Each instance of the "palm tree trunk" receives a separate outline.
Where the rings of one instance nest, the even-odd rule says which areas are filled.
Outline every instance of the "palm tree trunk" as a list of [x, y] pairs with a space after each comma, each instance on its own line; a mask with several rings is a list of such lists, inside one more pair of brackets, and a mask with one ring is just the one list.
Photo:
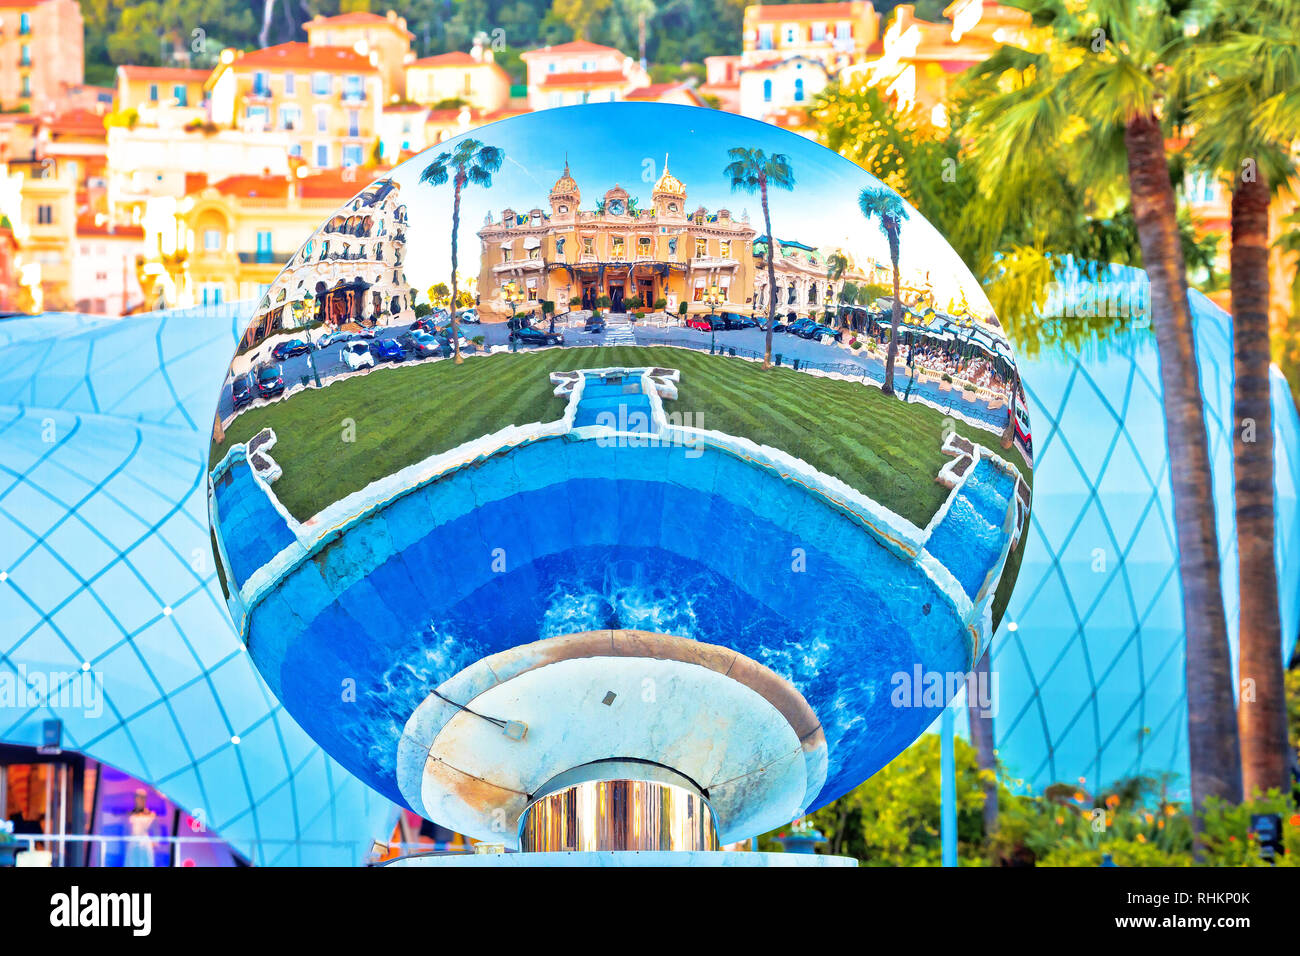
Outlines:
[[760, 180], [761, 201], [767, 238], [767, 265], [769, 298], [768, 309], [769, 314], [766, 328], [765, 343], [765, 353], [762, 369], [770, 369], [772, 362], [772, 341], [774, 320], [776, 309], [776, 295], [774, 261], [775, 247], [776, 242], [771, 229], [766, 178]]
[[1151, 318], [1158, 349], [1183, 603], [1191, 789], [1194, 808], [1200, 810], [1209, 796], [1239, 803], [1241, 796], [1240, 754], [1235, 712], [1207, 439], [1184, 262], [1176, 219], [1176, 205], [1159, 121], [1154, 115], [1143, 115], [1128, 121], [1125, 132], [1131, 198], [1145, 270], [1149, 276]]
[[[1232, 297], [1234, 358], [1234, 472], [1239, 573], [1239, 685], [1243, 687], [1237, 715], [1240, 738], [1243, 793], [1249, 798], [1273, 788], [1288, 790], [1287, 733], [1277, 574], [1275, 560], [1273, 438], [1271, 421], [1268, 244], [1270, 190], [1262, 169], [1251, 182], [1239, 178], [1232, 195], [1230, 288]], [[1244, 692], [1248, 681], [1253, 682], [1253, 693]]]
[[454, 361], [458, 365], [463, 362], [459, 346], [459, 322], [457, 304], [458, 237], [461, 197], [463, 182], [462, 173], [458, 171], [455, 179], [451, 242], [451, 300], [450, 304], [451, 314], [451, 332]]
[[900, 289], [900, 276], [896, 238], [891, 233], [890, 238], [893, 278], [893, 297], [891, 321], [891, 333], [886, 355], [886, 366], [882, 394], [893, 395], [894, 366], [897, 354], [897, 344], [901, 314]]
[[1008, 418], [1007, 425], [1001, 437], [1000, 443], [1002, 448], [1008, 450], [1013, 446], [1015, 438], [1015, 412], [1020, 380], [1017, 367], [1013, 372], [1013, 378], [1010, 399], [1008, 403]]
[[998, 818], [998, 795], [996, 777], [997, 765], [995, 751], [993, 718], [983, 705], [993, 703], [979, 700], [971, 694], [973, 689], [984, 688], [992, 689], [989, 673], [991, 647], [986, 649], [975, 666], [976, 687], [967, 686], [967, 700], [970, 740], [976, 751], [977, 763], [980, 770], [993, 772], [994, 779], [981, 783], [984, 794], [983, 817], [984, 830], [986, 837], [996, 829]]

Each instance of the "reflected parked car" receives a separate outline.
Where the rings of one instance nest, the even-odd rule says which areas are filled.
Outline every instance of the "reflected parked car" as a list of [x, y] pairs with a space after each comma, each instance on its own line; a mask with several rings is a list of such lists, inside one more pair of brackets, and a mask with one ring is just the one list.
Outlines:
[[402, 361], [405, 357], [405, 352], [397, 340], [389, 338], [372, 340], [369, 344], [369, 350], [377, 361]]
[[480, 324], [481, 320], [476, 311], [472, 309], [466, 309], [459, 312], [459, 320], [461, 323], [474, 324]]
[[248, 373], [236, 378], [232, 383], [232, 407], [237, 410], [251, 403], [257, 396], [257, 383], [256, 376], [252, 373]]
[[278, 361], [301, 354], [305, 354], [311, 351], [311, 346], [308, 342], [301, 339], [294, 339], [277, 343], [272, 350], [272, 356]]
[[422, 331], [414, 331], [398, 337], [398, 342], [407, 354], [419, 358], [425, 358], [442, 354], [442, 347], [437, 337]]
[[509, 337], [510, 341], [518, 345], [535, 346], [563, 345], [564, 340], [563, 335], [559, 333], [552, 333], [529, 327], [513, 331]]
[[744, 329], [757, 327], [758, 323], [751, 317], [731, 312], [724, 312], [719, 315], [725, 329]]
[[278, 364], [264, 364], [257, 369], [256, 376], [256, 386], [258, 395], [263, 398], [269, 398], [282, 394], [285, 388], [285, 384], [282, 374], [282, 367]]
[[593, 315], [587, 318], [583, 329], [584, 333], [597, 333], [606, 331], [606, 320], [602, 317]]
[[375, 357], [371, 352], [369, 344], [363, 341], [354, 341], [346, 344], [342, 350], [342, 359], [345, 365], [354, 370], [365, 368], [373, 368], [376, 363]]
[[721, 317], [717, 317], [705, 314], [699, 314], [690, 316], [686, 319], [686, 327], [704, 331], [725, 330], [727, 327]]

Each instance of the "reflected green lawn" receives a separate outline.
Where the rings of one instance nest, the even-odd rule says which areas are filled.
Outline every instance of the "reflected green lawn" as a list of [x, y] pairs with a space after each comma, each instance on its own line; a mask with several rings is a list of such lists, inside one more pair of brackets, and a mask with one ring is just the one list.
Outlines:
[[[285, 507], [302, 521], [336, 500], [410, 464], [506, 426], [559, 419], [568, 400], [553, 396], [549, 372], [611, 366], [661, 366], [680, 369], [679, 398], [664, 407], [682, 416], [682, 423], [741, 436], [782, 450], [843, 481], [923, 528], [950, 492], [934, 478], [948, 458], [939, 450], [946, 416], [928, 407], [885, 397], [877, 389], [779, 367], [764, 372], [756, 363], [689, 350], [648, 346], [618, 346], [499, 354], [469, 358], [459, 367], [447, 361], [387, 369], [298, 394], [288, 401], [248, 410], [232, 422], [224, 441], [211, 450], [214, 464], [232, 443], [246, 441], [265, 426], [273, 427], [279, 440], [271, 453], [284, 472], [273, 488]], [[995, 603], [995, 616], [1000, 616], [1023, 551], [1023, 545], [1012, 555]], [[956, 421], [957, 433], [1006, 457], [994, 436]]]

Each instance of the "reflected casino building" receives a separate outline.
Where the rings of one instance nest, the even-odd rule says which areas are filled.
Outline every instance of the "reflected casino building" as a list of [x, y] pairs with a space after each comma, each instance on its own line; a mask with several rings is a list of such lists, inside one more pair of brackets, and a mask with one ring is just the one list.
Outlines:
[[651, 209], [640, 209], [638, 199], [617, 183], [605, 192], [593, 210], [581, 210], [581, 190], [566, 164], [549, 195], [549, 212], [536, 208], [523, 212], [507, 207], [498, 220], [490, 214], [478, 233], [482, 246], [478, 285], [482, 304], [508, 312], [502, 293], [508, 288], [518, 289], [527, 304], [553, 300], [559, 313], [571, 308], [591, 309], [605, 296], [612, 311], [623, 311], [624, 303], [636, 296], [647, 309], [663, 298], [670, 313], [676, 313], [680, 302], [697, 303], [690, 311], [708, 311], [702, 303], [707, 288], [718, 287], [723, 297], [722, 310], [747, 310], [753, 303], [755, 263], [752, 246], [757, 233], [745, 214], [737, 221], [729, 209], [688, 209], [686, 185], [671, 173], [665, 157], [664, 171], [653, 186]]

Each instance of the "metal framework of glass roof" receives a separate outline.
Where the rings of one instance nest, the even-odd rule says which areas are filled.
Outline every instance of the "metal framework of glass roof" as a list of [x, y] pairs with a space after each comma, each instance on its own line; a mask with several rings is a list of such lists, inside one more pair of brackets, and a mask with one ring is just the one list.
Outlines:
[[[105, 705], [98, 717], [60, 702], [0, 711], [0, 741], [35, 745], [48, 716], [64, 720], [66, 745], [155, 784], [258, 864], [352, 863], [391, 824], [394, 808], [326, 757], [273, 699], [235, 635], [222, 600], [209, 540], [203, 481], [217, 389], [249, 307], [241, 303], [115, 319], [53, 314], [0, 321], [0, 673], [77, 674], [85, 664], [103, 680]], [[1187, 774], [1186, 707], [1180, 599], [1156, 352], [1148, 340], [1134, 337], [1091, 351], [1021, 361], [1035, 437], [1035, 500], [1027, 548], [1014, 596], [992, 649], [1000, 684], [996, 733], [1000, 759], [1027, 790], [1079, 779], [1094, 788], [1132, 774]], [[1231, 348], [1228, 316], [1195, 293], [1193, 299], [1213, 466], [1227, 610], [1234, 643], [1237, 602], [1231, 487]], [[1300, 423], [1281, 376], [1274, 381], [1281, 609], [1288, 657], [1300, 622]]]

